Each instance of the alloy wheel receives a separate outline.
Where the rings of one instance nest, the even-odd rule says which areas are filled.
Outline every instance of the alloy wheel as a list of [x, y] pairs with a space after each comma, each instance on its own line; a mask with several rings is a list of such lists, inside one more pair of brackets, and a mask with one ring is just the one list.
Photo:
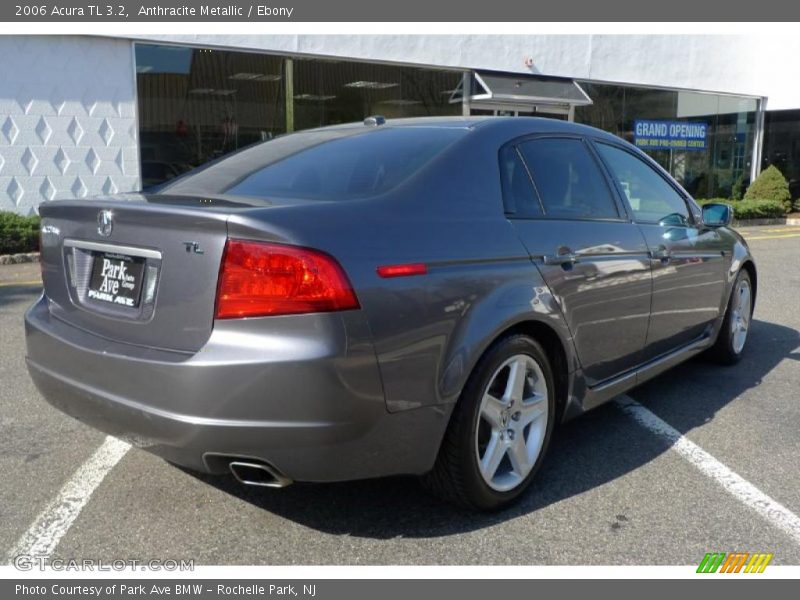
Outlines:
[[509, 491], [521, 484], [531, 472], [540, 454], [546, 434], [549, 415], [547, 382], [539, 364], [530, 355], [518, 354], [508, 359], [496, 370], [482, 396], [478, 422], [475, 434], [475, 448], [480, 473], [487, 485], [497, 491]]
[[748, 332], [752, 306], [751, 297], [751, 288], [749, 282], [745, 279], [741, 279], [738, 283], [732, 303], [732, 313], [730, 321], [731, 325], [732, 341], [733, 350], [737, 354], [741, 353], [745, 344]]

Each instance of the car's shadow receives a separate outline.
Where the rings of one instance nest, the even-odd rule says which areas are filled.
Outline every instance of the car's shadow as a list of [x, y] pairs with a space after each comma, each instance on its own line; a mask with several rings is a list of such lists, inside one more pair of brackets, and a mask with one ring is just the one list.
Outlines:
[[0, 307], [11, 305], [21, 302], [32, 302], [37, 294], [41, 293], [42, 287], [41, 283], [33, 283], [24, 282], [20, 283], [10, 282], [5, 282], [0, 288]]
[[[414, 478], [395, 478], [332, 484], [298, 484], [279, 490], [243, 486], [231, 477], [196, 476], [223, 491], [261, 508], [311, 528], [333, 534], [382, 539], [397, 537], [431, 538], [479, 529], [529, 513], [611, 481], [647, 463], [668, 449], [665, 443], [636, 424], [610, 403], [558, 428], [548, 455], [532, 488], [511, 508], [499, 513], [483, 514], [461, 511], [430, 496]], [[760, 384], [762, 378], [784, 359], [800, 360], [800, 332], [767, 322], [756, 321], [753, 325], [747, 354], [739, 367], [719, 367], [699, 359], [688, 362], [631, 392], [641, 402], [658, 410], [659, 402], [669, 402], [672, 426], [683, 432], [708, 422], [720, 409], [746, 391]]]

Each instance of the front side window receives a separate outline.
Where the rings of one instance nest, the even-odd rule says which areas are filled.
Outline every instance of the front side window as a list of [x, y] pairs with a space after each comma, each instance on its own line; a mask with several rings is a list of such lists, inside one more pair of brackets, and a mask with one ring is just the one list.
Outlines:
[[655, 223], [673, 226], [687, 226], [690, 222], [690, 216], [686, 203], [679, 193], [652, 167], [629, 152], [608, 144], [598, 143], [597, 148], [624, 193], [637, 221]]
[[619, 214], [608, 186], [596, 162], [581, 140], [569, 138], [544, 138], [524, 142], [518, 146], [531, 173], [546, 215], [554, 218], [597, 219], [617, 219]]

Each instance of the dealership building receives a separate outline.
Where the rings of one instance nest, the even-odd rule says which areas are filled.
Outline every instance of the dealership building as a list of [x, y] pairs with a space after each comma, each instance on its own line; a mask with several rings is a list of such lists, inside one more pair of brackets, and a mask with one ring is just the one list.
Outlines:
[[0, 36], [0, 209], [29, 214], [43, 201], [141, 190], [242, 147], [291, 131], [360, 120], [375, 114], [391, 118], [449, 115], [517, 115], [569, 120], [605, 129], [637, 145], [670, 171], [694, 197], [729, 197], [772, 163], [789, 179], [794, 197], [800, 196], [800, 88], [782, 65], [800, 49], [798, 40], [777, 37], [680, 35], [536, 35], [264, 35]]

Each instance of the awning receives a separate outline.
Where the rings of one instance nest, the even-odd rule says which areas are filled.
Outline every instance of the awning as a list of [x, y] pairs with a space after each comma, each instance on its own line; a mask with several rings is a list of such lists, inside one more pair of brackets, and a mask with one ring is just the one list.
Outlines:
[[[590, 105], [593, 101], [574, 80], [565, 78], [517, 75], [487, 72], [473, 72], [469, 78], [470, 82], [467, 100], [472, 103], [507, 105], [544, 105], [570, 107]], [[464, 98], [464, 81], [465, 77], [451, 96], [450, 103], [461, 103]]]

